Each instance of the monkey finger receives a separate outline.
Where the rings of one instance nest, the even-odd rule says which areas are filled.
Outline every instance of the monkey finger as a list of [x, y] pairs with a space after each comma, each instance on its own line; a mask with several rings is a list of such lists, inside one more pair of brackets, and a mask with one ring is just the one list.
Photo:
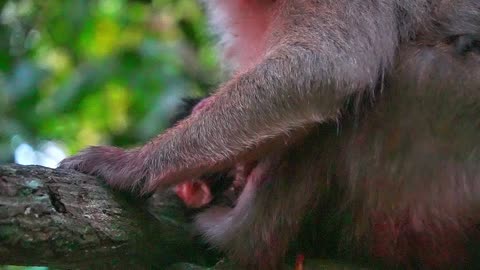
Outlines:
[[142, 184], [142, 180], [146, 178], [144, 176], [143, 163], [135, 162], [138, 152], [135, 150], [126, 151], [120, 148], [105, 146], [96, 146], [84, 149], [77, 154], [61, 161], [58, 167], [60, 169], [69, 169], [78, 171], [87, 174], [103, 178], [109, 185], [122, 189], [135, 189]]
[[104, 159], [105, 155], [109, 155], [106, 153], [118, 152], [112, 149], [118, 150], [110, 147], [100, 146], [95, 146], [84, 149], [77, 154], [72, 156], [65, 159], [60, 162], [58, 168], [61, 169], [69, 169], [76, 170], [81, 172], [88, 173], [87, 174], [91, 172], [95, 163], [99, 162]]

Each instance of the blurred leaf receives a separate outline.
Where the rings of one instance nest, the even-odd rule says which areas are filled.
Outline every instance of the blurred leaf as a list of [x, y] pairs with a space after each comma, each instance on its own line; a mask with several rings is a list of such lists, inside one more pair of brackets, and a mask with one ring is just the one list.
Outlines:
[[138, 144], [157, 134], [166, 127], [167, 120], [182, 96], [205, 93], [205, 88], [212, 84], [212, 78], [216, 78], [216, 61], [202, 11], [196, 1], [186, 0], [131, 1], [123, 0], [85, 0], [57, 1], [12, 0], [0, 2], [0, 126], [0, 143], [2, 150], [0, 162], [13, 159], [13, 149], [9, 148], [11, 138], [18, 135], [35, 148], [49, 140], [61, 141], [71, 151], [77, 151], [88, 144], [113, 143], [122, 146]]

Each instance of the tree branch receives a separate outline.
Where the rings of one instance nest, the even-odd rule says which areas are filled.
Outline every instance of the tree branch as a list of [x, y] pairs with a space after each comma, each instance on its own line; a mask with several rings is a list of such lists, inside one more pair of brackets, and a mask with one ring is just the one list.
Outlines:
[[[192, 235], [185, 209], [174, 195], [170, 193], [155, 194], [149, 198], [135, 198], [128, 195], [112, 191], [99, 180], [89, 176], [71, 171], [49, 169], [38, 166], [0, 165], [0, 265], [41, 265], [69, 269], [160, 269], [179, 270], [190, 269], [201, 270], [205, 268], [181, 262], [194, 262], [198, 264], [214, 264], [220, 257], [197, 241]], [[304, 269], [361, 269], [344, 264], [308, 259]], [[237, 269], [228, 262], [220, 262], [214, 269], [218, 270]]]
[[115, 193], [93, 177], [78, 173], [35, 166], [3, 165], [0, 169], [0, 265], [44, 265], [60, 267], [96, 269], [100, 268], [117, 269], [143, 268], [148, 269], [181, 261], [194, 261], [206, 255], [204, 250], [194, 240], [187, 225], [187, 221], [183, 210], [175, 197], [156, 194], [149, 199], [133, 198], [121, 193]]

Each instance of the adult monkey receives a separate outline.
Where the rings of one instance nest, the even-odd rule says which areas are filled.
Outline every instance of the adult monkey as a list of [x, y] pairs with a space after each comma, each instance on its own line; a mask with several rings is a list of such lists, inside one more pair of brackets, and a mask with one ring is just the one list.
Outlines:
[[[467, 61], [474, 67], [478, 66], [478, 57], [468, 49], [462, 59], [456, 59], [457, 51], [434, 47], [420, 47], [420, 56], [406, 47], [408, 43], [432, 45], [444, 40], [467, 36], [474, 37], [480, 33], [480, 2], [476, 0], [443, 1], [431, 0], [206, 0], [214, 23], [222, 36], [223, 54], [233, 71], [231, 78], [224, 84], [188, 118], [144, 146], [129, 150], [107, 147], [93, 147], [63, 161], [61, 166], [100, 176], [113, 186], [120, 188], [140, 188], [144, 193], [166, 187], [238, 164], [255, 164], [246, 173], [247, 183], [234, 208], [213, 208], [199, 215], [196, 223], [208, 240], [226, 251], [237, 261], [249, 269], [276, 269], [302, 218], [311, 206], [334, 183], [344, 192], [344, 207], [352, 210], [355, 225], [353, 236], [357, 239], [367, 239], [370, 252], [388, 263], [408, 265], [415, 263], [439, 268], [456, 262], [463, 256], [437, 255], [454, 244], [461, 250], [462, 236], [478, 221], [474, 212], [478, 190], [477, 155], [472, 146], [478, 132], [464, 114], [475, 115], [479, 69], [456, 71], [451, 67], [464, 67]], [[317, 124], [338, 119], [344, 103], [353, 96], [372, 93], [384, 84], [394, 93], [405, 92], [394, 100], [386, 100], [374, 108], [380, 114], [367, 114], [358, 127], [348, 127], [338, 139]], [[404, 80], [388, 79], [392, 69], [400, 59], [407, 68], [400, 68], [398, 77]], [[436, 112], [449, 111], [441, 119], [419, 100], [428, 98]], [[433, 125], [436, 130], [414, 128], [419, 124]], [[412, 127], [417, 133], [415, 139], [405, 132]], [[333, 166], [337, 172], [334, 182], [329, 175]], [[407, 115], [416, 125], [409, 126], [406, 122]], [[455, 84], [449, 83], [455, 78], [465, 79]], [[435, 257], [441, 257], [445, 261], [435, 262]], [[441, 79], [439, 86], [432, 78]], [[423, 64], [421, 69], [411, 63]], [[454, 236], [446, 238], [447, 231]]]

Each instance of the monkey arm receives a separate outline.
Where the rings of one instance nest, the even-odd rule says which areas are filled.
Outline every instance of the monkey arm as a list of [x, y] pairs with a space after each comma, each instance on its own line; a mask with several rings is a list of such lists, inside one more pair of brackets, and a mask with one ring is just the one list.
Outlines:
[[[342, 101], [342, 94], [336, 93], [335, 88], [322, 82], [314, 67], [319, 65], [319, 59], [308, 49], [297, 47], [286, 48], [282, 47], [253, 68], [235, 76], [218, 90], [216, 94], [209, 98], [200, 110], [196, 111], [192, 116], [158, 137], [141, 149], [149, 156], [149, 168], [156, 168], [159, 173], [170, 169], [174, 171], [184, 171], [187, 175], [190, 168], [193, 172], [220, 169], [237, 161], [255, 157], [258, 149], [281, 135], [287, 134], [314, 122], [321, 122], [336, 117]], [[162, 182], [153, 185], [172, 183]]]
[[323, 44], [320, 48], [297, 42], [293, 42], [280, 45], [266, 56], [262, 62], [243, 72], [236, 75], [226, 83], [196, 112], [192, 116], [158, 137], [142, 149], [148, 161], [148, 167], [154, 174], [146, 184], [146, 189], [150, 190], [163, 185], [171, 185], [188, 178], [227, 167], [240, 160], [255, 159], [258, 155], [258, 149], [267, 147], [275, 138], [284, 137], [309, 124], [321, 122], [338, 117], [340, 108], [348, 95], [358, 90], [367, 90], [376, 84], [387, 60], [388, 56], [382, 57], [380, 51], [377, 55], [373, 48], [364, 55], [357, 56], [360, 52], [345, 50], [343, 63], [339, 63], [331, 53], [326, 52], [332, 44]]
[[[122, 188], [138, 186], [145, 191], [151, 191], [161, 186], [173, 185], [184, 180], [226, 167], [239, 160], [255, 159], [257, 150], [272, 140], [311, 123], [320, 122], [337, 117], [342, 104], [347, 96], [353, 92], [373, 87], [393, 56], [397, 43], [395, 32], [386, 34], [381, 38], [377, 37], [386, 29], [391, 30], [379, 19], [372, 26], [364, 14], [351, 14], [354, 18], [346, 26], [344, 22], [315, 25], [311, 30], [308, 23], [302, 28], [298, 25], [291, 29], [292, 33], [284, 33], [285, 38], [281, 39], [256, 65], [239, 73], [226, 83], [199, 109], [188, 118], [144, 146], [128, 151], [107, 147], [96, 147], [87, 149], [81, 153], [62, 162], [61, 166], [104, 177], [110, 184]], [[312, 40], [312, 35], [320, 35], [322, 40], [317, 37]], [[348, 27], [352, 28], [346, 33], [343, 29]]]

